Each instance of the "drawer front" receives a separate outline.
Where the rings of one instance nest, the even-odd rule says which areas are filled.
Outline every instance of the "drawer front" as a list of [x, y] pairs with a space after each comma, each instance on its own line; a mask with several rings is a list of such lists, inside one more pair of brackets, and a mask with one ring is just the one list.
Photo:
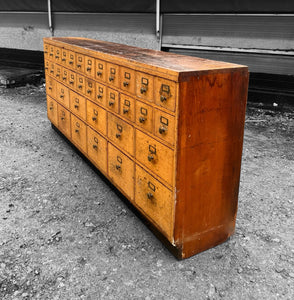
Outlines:
[[106, 106], [106, 102], [107, 96], [106, 88], [105, 86], [101, 84], [96, 82], [96, 94], [95, 101], [101, 105]]
[[120, 115], [129, 120], [133, 122], [135, 121], [135, 99], [134, 99], [123, 94], [121, 94], [120, 97]]
[[168, 184], [173, 185], [173, 174], [174, 170], [173, 166], [174, 156], [174, 152], [169, 148], [143, 133], [139, 130], [136, 130], [136, 159], [147, 167], [156, 174], [166, 181]]
[[176, 83], [171, 81], [167, 80], [157, 77], [156, 79], [155, 77], [155, 103], [160, 106], [165, 108], [171, 111], [175, 111], [176, 97]]
[[106, 74], [107, 76], [106, 68], [106, 64], [105, 62], [98, 59], [95, 59], [95, 67], [96, 65], [95, 75], [96, 79], [101, 81], [106, 82]]
[[69, 73], [67, 69], [66, 68], [62, 68], [62, 70], [61, 79], [64, 84], [69, 84]]
[[109, 109], [117, 113], [119, 112], [119, 93], [116, 91], [110, 88], [107, 88], [107, 95], [106, 104]]
[[103, 173], [107, 173], [107, 141], [100, 135], [89, 127], [87, 125], [87, 152], [89, 157], [93, 162]]
[[57, 102], [51, 98], [52, 97], [47, 96], [47, 115], [49, 120], [56, 126], [57, 126], [58, 122], [58, 117]]
[[55, 62], [57, 63], [61, 63], [61, 48], [55, 46], [55, 55], [54, 59], [55, 57]]
[[82, 151], [86, 153], [87, 149], [87, 126], [79, 119], [73, 115], [71, 115], [71, 134], [72, 140]]
[[120, 85], [121, 89], [133, 94], [135, 94], [135, 86], [136, 82], [135, 77], [135, 71], [128, 68], [122, 67], [120, 67]]
[[67, 108], [69, 108], [69, 89], [62, 84], [60, 83], [55, 83], [57, 84], [56, 93], [56, 100], [58, 100], [61, 104]]
[[134, 162], [116, 148], [110, 143], [108, 143], [108, 174], [115, 184], [123, 190], [130, 199], [130, 200], [134, 200]]
[[85, 94], [85, 77], [81, 75], [77, 74], [76, 77], [76, 88], [79, 93], [84, 94]]
[[146, 104], [139, 101], [137, 101], [136, 104], [136, 124], [148, 131], [151, 132], [153, 132], [153, 108], [150, 106]]
[[45, 43], [44, 44], [44, 58], [47, 59], [49, 58], [49, 45]]
[[61, 132], [66, 136], [69, 138], [71, 137], [71, 119], [70, 121], [71, 116], [70, 112], [59, 104], [58, 105], [58, 127]]
[[155, 109], [155, 135], [169, 143], [169, 144], [174, 145], [175, 135], [175, 118], [172, 116], [168, 114], [157, 109]]
[[119, 118], [110, 113], [108, 113], [108, 135], [109, 139], [133, 156], [134, 154], [134, 128], [130, 125]]
[[174, 204], [173, 202], [172, 191], [167, 188], [161, 183], [143, 169], [136, 164], [136, 183], [135, 203], [143, 210], [146, 215], [158, 225], [167, 236], [169, 238], [171, 238], [173, 231], [173, 210]]
[[118, 66], [113, 64], [108, 63], [106, 64], [107, 72], [107, 78], [106, 82], [110, 85], [114, 86], [115, 87], [119, 87], [119, 68]]
[[45, 70], [45, 74], [48, 75], [49, 75], [50, 71], [49, 68], [50, 70], [50, 63], [52, 63], [48, 60], [46, 58], [44, 62]]
[[58, 65], [55, 65], [55, 74], [54, 74], [56, 78], [56, 79], [61, 80], [62, 80], [62, 67]]
[[55, 98], [56, 92], [56, 82], [52, 77], [48, 76], [46, 76], [46, 91], [47, 95], [49, 95], [54, 98]]
[[96, 100], [95, 97], [95, 82], [93, 80], [86, 78], [85, 79], [85, 92], [86, 96], [95, 101]]
[[87, 121], [89, 125], [90, 125], [98, 131], [105, 135], [107, 134], [107, 114], [106, 110], [96, 105], [90, 101], [87, 101]]
[[85, 59], [84, 55], [77, 53], [76, 52], [75, 63], [76, 63], [75, 67], [77, 71], [84, 73], [85, 68], [84, 67], [85, 63]]
[[64, 65], [68, 65], [68, 51], [64, 49], [62, 49], [61, 54], [61, 63]]
[[68, 59], [67, 60], [67, 64], [71, 69], [75, 68], [75, 53], [73, 51], [67, 50], [67, 55]]
[[147, 100], [151, 102], [155, 102], [153, 100], [153, 89], [154, 91], [153, 84], [153, 76], [149, 75], [144, 73], [136, 72], [136, 95], [141, 98]]
[[49, 58], [50, 60], [54, 60], [55, 51], [54, 46], [50, 45], [49, 46]]
[[95, 59], [88, 56], [85, 56], [85, 72], [87, 75], [88, 76], [92, 78], [95, 78]]
[[72, 71], [69, 71], [68, 82], [69, 86], [73, 89], [75, 88], [76, 84], [76, 73]]
[[50, 76], [55, 76], [55, 63], [51, 62], [49, 64], [49, 72]]
[[86, 120], [86, 99], [82, 96], [70, 90], [70, 108], [73, 113], [78, 116], [84, 120]]

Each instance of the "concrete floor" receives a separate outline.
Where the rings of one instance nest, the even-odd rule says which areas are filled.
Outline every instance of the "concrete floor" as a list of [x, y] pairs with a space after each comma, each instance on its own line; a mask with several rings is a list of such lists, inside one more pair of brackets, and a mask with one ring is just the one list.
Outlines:
[[236, 232], [230, 241], [183, 261], [177, 261], [133, 212], [123, 202], [119, 193], [109, 184], [59, 135], [52, 129], [46, 116], [45, 87], [26, 86], [12, 89], [0, 89], [0, 299], [94, 299], [290, 299], [294, 299], [294, 222], [293, 218], [294, 184], [294, 133], [294, 106], [267, 106], [249, 103], [247, 113]]

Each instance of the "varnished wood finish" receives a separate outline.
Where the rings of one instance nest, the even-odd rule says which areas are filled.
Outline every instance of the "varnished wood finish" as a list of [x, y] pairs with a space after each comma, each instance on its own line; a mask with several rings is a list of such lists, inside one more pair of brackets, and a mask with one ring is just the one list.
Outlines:
[[248, 67], [233, 64], [177, 55], [112, 43], [79, 38], [44, 38], [44, 48], [48, 118], [131, 202], [152, 224], [152, 228], [157, 230], [178, 258], [185, 258], [223, 242], [234, 232], [237, 208], [245, 112], [248, 83]]

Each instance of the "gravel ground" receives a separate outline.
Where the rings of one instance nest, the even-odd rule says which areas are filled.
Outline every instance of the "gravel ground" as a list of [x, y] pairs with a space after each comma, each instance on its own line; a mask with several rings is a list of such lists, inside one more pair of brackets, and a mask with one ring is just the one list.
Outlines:
[[46, 115], [45, 91], [43, 86], [27, 86], [10, 89], [0, 89], [0, 286], [0, 299], [66, 299], [236, 299], [294, 299], [294, 229], [293, 210], [294, 192], [294, 106], [248, 103], [236, 232], [226, 243], [182, 261], [177, 261], [122, 200], [122, 196], [77, 153], [74, 148], [52, 129]]

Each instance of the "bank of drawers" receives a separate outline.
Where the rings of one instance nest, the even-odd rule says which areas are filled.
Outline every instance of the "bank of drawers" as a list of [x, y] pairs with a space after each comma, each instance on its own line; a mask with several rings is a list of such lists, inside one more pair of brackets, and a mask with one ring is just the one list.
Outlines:
[[133, 70], [125, 66], [119, 66], [115, 64], [68, 50], [45, 44], [45, 64], [48, 117], [53, 124], [83, 152], [91, 161], [123, 191], [125, 195], [151, 219], [170, 240], [172, 239], [173, 227], [174, 156], [175, 134], [176, 123], [175, 116], [177, 87], [175, 82]]

